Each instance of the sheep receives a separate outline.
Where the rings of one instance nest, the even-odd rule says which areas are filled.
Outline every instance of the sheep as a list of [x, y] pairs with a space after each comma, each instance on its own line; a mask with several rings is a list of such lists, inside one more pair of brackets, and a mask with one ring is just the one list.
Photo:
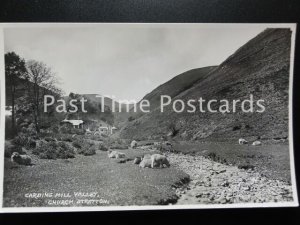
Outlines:
[[151, 166], [152, 168], [157, 167], [163, 168], [164, 166], [169, 167], [170, 167], [170, 164], [166, 157], [166, 156], [159, 154], [153, 154], [151, 157]]
[[139, 163], [143, 160], [142, 159], [141, 157], [136, 157], [133, 162], [133, 164], [141, 164]]
[[245, 140], [246, 139], [240, 138], [238, 141], [240, 145], [247, 144], [249, 142]]
[[158, 168], [156, 167], [163, 168], [164, 166], [169, 167], [170, 167], [169, 161], [167, 159], [164, 155], [158, 154], [154, 154], [152, 155], [148, 154], [143, 157], [141, 162], [140, 162], [139, 166], [143, 168]]
[[13, 154], [11, 156], [11, 161], [14, 162], [15, 162], [22, 165], [33, 165], [31, 164], [31, 160], [32, 160], [30, 156], [26, 155], [21, 155], [17, 152], [13, 152]]
[[136, 148], [137, 146], [137, 142], [134, 140], [133, 140], [130, 145], [132, 149], [133, 148]]
[[257, 141], [259, 140], [255, 141], [251, 144], [254, 146], [257, 146], [262, 144], [261, 141]]
[[139, 165], [139, 167], [144, 168], [151, 168], [152, 162], [151, 155], [148, 154], [144, 156], [141, 161]]
[[109, 150], [108, 153], [108, 157], [110, 158], [114, 158], [118, 159], [120, 158], [124, 158], [127, 156], [125, 154], [117, 151], [113, 151]]

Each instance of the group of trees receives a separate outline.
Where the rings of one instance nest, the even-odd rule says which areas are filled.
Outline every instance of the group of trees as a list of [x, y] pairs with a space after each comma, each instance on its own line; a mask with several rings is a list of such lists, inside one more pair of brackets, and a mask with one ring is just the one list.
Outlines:
[[57, 87], [58, 81], [55, 75], [50, 68], [45, 63], [33, 60], [26, 61], [14, 52], [9, 52], [5, 54], [5, 68], [6, 88], [6, 92], [10, 97], [6, 105], [11, 105], [12, 114], [11, 119], [11, 125], [12, 135], [17, 134], [16, 123], [16, 113], [18, 110], [32, 118], [35, 126], [36, 132], [39, 134], [40, 130], [41, 118], [46, 115], [40, 113], [43, 106], [43, 99], [45, 94], [50, 94], [58, 98], [61, 94], [61, 90]]

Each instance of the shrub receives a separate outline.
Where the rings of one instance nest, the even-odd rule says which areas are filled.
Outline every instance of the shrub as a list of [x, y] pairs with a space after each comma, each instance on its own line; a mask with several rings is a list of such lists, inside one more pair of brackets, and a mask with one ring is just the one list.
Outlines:
[[87, 137], [89, 138], [89, 139], [97, 141], [104, 141], [104, 137], [99, 135], [91, 135]]
[[44, 137], [45, 141], [49, 142], [53, 141], [56, 141], [55, 138], [49, 137], [45, 137], [45, 139]]
[[81, 140], [75, 140], [72, 144], [77, 150], [76, 152], [79, 154], [86, 155], [84, 156], [92, 155], [96, 154], [96, 148], [95, 144], [84, 139], [79, 139]]
[[111, 139], [110, 141], [109, 139], [107, 146], [108, 144], [109, 148], [114, 149], [128, 149], [129, 143], [130, 145], [129, 141], [122, 139]]
[[28, 135], [24, 133], [21, 133], [13, 139], [12, 143], [15, 145], [28, 148], [35, 148], [36, 146], [36, 139], [38, 139], [38, 137], [34, 136], [28, 136]]
[[82, 148], [77, 149], [77, 153], [80, 154], [85, 155], [83, 156], [88, 156], [96, 154], [96, 149], [95, 145], [88, 145], [90, 146], [85, 146]]
[[102, 151], [108, 151], [108, 147], [103, 143], [100, 143], [98, 149]]
[[67, 144], [68, 143], [62, 142], [57, 142], [51, 141], [49, 142], [41, 142], [41, 143], [38, 147], [33, 150], [33, 154], [35, 154], [39, 156], [40, 158], [45, 159], [55, 159], [60, 158], [62, 159], [73, 158], [75, 157], [75, 153], [72, 147]]
[[85, 134], [85, 130], [81, 129], [77, 129], [65, 124], [66, 125], [64, 125], [60, 127], [59, 128], [59, 132], [65, 134], [72, 134], [83, 135]]
[[23, 146], [25, 147], [27, 144], [28, 140], [27, 136], [22, 133], [20, 134], [14, 138], [12, 142], [14, 145]]
[[64, 142], [59, 142], [57, 143], [58, 147], [57, 151], [58, 157], [59, 158], [64, 159], [73, 158], [75, 157], [75, 153], [73, 148], [66, 143]]
[[78, 148], [82, 148], [83, 146], [83, 142], [79, 140], [76, 140], [72, 143], [73, 147]]

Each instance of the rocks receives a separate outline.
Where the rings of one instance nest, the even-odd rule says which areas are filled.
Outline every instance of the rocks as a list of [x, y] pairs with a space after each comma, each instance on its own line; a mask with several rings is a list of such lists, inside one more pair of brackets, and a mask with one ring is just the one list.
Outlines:
[[167, 155], [170, 163], [190, 175], [191, 181], [185, 190], [180, 189], [176, 192], [179, 198], [176, 204], [221, 204], [244, 203], [252, 202], [253, 203], [274, 202], [293, 201], [291, 185], [281, 181], [268, 179], [255, 171], [250, 171], [232, 166], [221, 164], [210, 160], [201, 156], [195, 156], [180, 154], [171, 154]]

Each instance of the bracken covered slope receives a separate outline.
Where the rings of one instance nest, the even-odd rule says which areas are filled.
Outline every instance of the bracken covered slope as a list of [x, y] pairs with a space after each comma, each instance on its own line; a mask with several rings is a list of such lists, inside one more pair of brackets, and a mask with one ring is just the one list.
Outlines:
[[[178, 114], [170, 107], [166, 108], [163, 114], [160, 112], [160, 108], [158, 107], [150, 112], [139, 117], [122, 128], [119, 135], [124, 138], [147, 139], [156, 139], [168, 135], [171, 126], [177, 130], [175, 138], [189, 140], [226, 140], [235, 139], [241, 137], [259, 137], [267, 139], [276, 138], [286, 138], [288, 135], [288, 106], [289, 76], [291, 33], [290, 29], [267, 29], [261, 33], [240, 48], [220, 65], [210, 71], [200, 79], [195, 81], [193, 85], [181, 91], [176, 96], [172, 96], [173, 100], [180, 99], [187, 101], [191, 99], [197, 100], [201, 97], [207, 100], [215, 99], [218, 100], [225, 99], [230, 102], [235, 99], [239, 99], [242, 101], [249, 98], [251, 93], [254, 97], [254, 101], [264, 99], [265, 112], [261, 113], [256, 112], [252, 113], [245, 113], [239, 107], [234, 114], [231, 107], [230, 113], [212, 113], [208, 112], [202, 113], [198, 110], [194, 113], [183, 112]], [[220, 103], [212, 104], [212, 109], [218, 109]], [[144, 97], [152, 99], [152, 92]], [[254, 110], [260, 109], [254, 106]], [[176, 90], [181, 90], [177, 86]], [[170, 92], [174, 89], [170, 88]]]

